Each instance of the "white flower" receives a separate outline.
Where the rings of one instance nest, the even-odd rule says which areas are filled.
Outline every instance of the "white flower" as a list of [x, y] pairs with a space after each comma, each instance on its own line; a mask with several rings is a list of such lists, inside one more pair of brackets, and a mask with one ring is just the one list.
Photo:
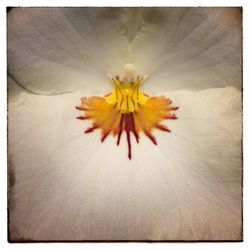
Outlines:
[[[236, 8], [17, 8], [10, 11], [8, 18], [9, 125], [10, 229], [10, 240], [240, 240], [242, 223], [241, 198], [241, 125], [241, 35], [240, 10]], [[126, 63], [132, 63], [137, 66], [139, 74], [149, 76], [142, 87], [146, 93], [158, 95], [163, 94], [173, 100], [174, 104], [180, 107], [177, 121], [167, 121], [173, 133], [154, 131], [159, 145], [154, 145], [144, 136], [138, 145], [132, 138], [133, 150], [133, 159], [128, 161], [126, 144], [123, 139], [119, 148], [111, 137], [101, 144], [98, 131], [87, 135], [82, 132], [89, 126], [89, 122], [75, 119], [79, 112], [74, 109], [81, 96], [102, 95], [113, 89], [108, 75], [117, 76]], [[131, 79], [137, 76], [131, 73]]]

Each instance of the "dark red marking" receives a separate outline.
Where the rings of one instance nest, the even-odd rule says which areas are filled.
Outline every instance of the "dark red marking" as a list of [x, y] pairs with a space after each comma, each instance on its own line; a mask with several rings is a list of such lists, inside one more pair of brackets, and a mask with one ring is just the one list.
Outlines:
[[118, 137], [117, 141], [117, 145], [119, 145], [121, 136], [123, 131], [123, 126], [124, 114], [122, 114], [121, 117], [119, 125]]
[[128, 146], [128, 157], [131, 161], [131, 146], [130, 135], [130, 131], [126, 131], [127, 140]]
[[135, 126], [134, 115], [133, 113], [129, 113], [128, 115], [127, 113], [128, 119], [127, 123], [129, 124], [129, 128], [130, 130], [134, 135], [137, 142], [138, 144], [139, 142], [139, 135], [137, 131], [136, 130]]
[[165, 119], [172, 119], [173, 120], [178, 119], [175, 114], [170, 114], [166, 116]]
[[124, 113], [124, 118], [125, 128], [124, 128], [126, 132], [127, 141], [128, 145], [128, 158], [131, 159], [131, 145], [130, 132], [132, 132], [135, 136], [136, 140], [138, 140], [137, 137], [137, 133], [135, 129], [134, 122], [134, 118], [133, 113], [126, 113], [125, 115]]
[[77, 119], [83, 120], [90, 119], [90, 117], [86, 116], [78, 116]]
[[110, 131], [106, 132], [102, 135], [101, 140], [101, 142], [105, 142], [104, 141], [107, 137], [109, 135]]
[[147, 131], [144, 131], [145, 134], [156, 146], [157, 144], [156, 138], [149, 132]]
[[121, 114], [121, 119], [120, 119], [118, 135], [117, 144], [118, 146], [120, 143], [120, 139], [124, 129], [126, 133], [126, 135], [128, 146], [128, 158], [130, 159], [132, 158], [131, 147], [131, 140], [130, 133], [131, 131], [134, 135], [137, 142], [138, 144], [139, 142], [139, 135], [137, 131], [136, 130], [134, 120], [134, 114], [132, 113], [124, 113], [126, 114]]
[[94, 131], [96, 129], [100, 127], [97, 125], [93, 125], [93, 126], [85, 130], [85, 133], [89, 133]]
[[178, 107], [169, 107], [168, 110], [174, 110], [172, 111], [177, 110], [180, 108]]
[[85, 111], [87, 109], [79, 106], [76, 106], [74, 107], [78, 110]]
[[155, 127], [163, 131], [170, 132], [172, 131], [169, 129], [164, 125], [160, 124], [156, 124]]

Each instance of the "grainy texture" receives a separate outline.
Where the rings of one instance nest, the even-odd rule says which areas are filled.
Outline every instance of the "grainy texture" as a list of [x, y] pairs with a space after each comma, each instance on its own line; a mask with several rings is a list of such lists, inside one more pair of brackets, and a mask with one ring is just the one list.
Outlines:
[[[242, 132], [241, 85], [241, 8], [30, 8], [14, 8], [8, 14], [8, 52], [9, 94], [8, 117], [9, 146], [8, 151], [9, 173], [9, 231], [10, 241], [124, 240], [242, 240], [242, 219], [241, 180], [242, 169], [241, 148]], [[75, 119], [79, 112], [73, 108], [82, 96], [102, 95], [113, 88], [106, 75], [119, 75], [125, 63], [135, 63], [140, 74], [150, 74], [142, 88], [146, 93], [164, 95], [172, 100], [179, 108], [177, 121], [167, 121], [173, 133], [154, 132], [159, 145], [152, 145], [148, 138], [142, 138], [138, 146], [133, 138], [133, 159], [129, 161], [126, 154], [127, 146], [123, 137], [119, 148], [115, 144], [111, 136], [101, 145], [99, 133], [85, 135], [83, 131], [90, 125]]]
[[[75, 102], [80, 96], [76, 94], [68, 94], [50, 97], [21, 94], [18, 102], [9, 106], [9, 159], [14, 169], [15, 183], [11, 190], [10, 226], [12, 239], [17, 240], [21, 238], [36, 240], [237, 240], [241, 238], [241, 92], [233, 88], [221, 88], [194, 92], [184, 91], [165, 93], [165, 95], [173, 99], [180, 108], [177, 121], [167, 121], [173, 132], [169, 134], [157, 133], [158, 146], [153, 145], [147, 138], [142, 138], [139, 145], [133, 138], [133, 159], [129, 161], [126, 154], [127, 146], [124, 137], [119, 148], [111, 136], [101, 145], [99, 133], [84, 135], [84, 124], [74, 118], [79, 114], [74, 109]], [[86, 122], [85, 129], [90, 125]]]
[[34, 92], [48, 94], [70, 92], [87, 88], [92, 91], [98, 92], [110, 89], [106, 74], [119, 74], [124, 64], [132, 62], [136, 65], [141, 73], [149, 74], [150, 78], [144, 85], [154, 91], [165, 91], [181, 89], [200, 89], [231, 86], [241, 89], [241, 17], [240, 8], [114, 8], [18, 8], [10, 11], [8, 19], [8, 63], [9, 73], [24, 87]]

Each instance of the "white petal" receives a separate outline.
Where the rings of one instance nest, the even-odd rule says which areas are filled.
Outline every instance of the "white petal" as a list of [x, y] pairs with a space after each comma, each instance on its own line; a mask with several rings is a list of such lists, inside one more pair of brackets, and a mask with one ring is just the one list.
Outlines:
[[87, 89], [98, 92], [103, 92], [107, 90], [109, 86], [107, 74], [119, 73], [124, 64], [131, 61], [131, 52], [125, 34], [124, 22], [126, 22], [127, 15], [124, 9], [96, 8], [16, 8], [9, 13], [8, 20], [8, 69], [11, 76], [21, 85], [32, 92], [50, 94], [70, 92], [80, 89]]
[[144, 8], [140, 13], [139, 17], [141, 26], [132, 43], [135, 61], [134, 62], [141, 70], [149, 74], [149, 78], [144, 87], [155, 91], [161, 91], [181, 89], [198, 89], [233, 86], [240, 89], [241, 84], [241, 13], [239, 8]]
[[153, 145], [147, 138], [143, 138], [138, 146], [133, 140], [133, 157], [131, 161], [127, 159], [127, 146], [124, 137], [121, 145], [117, 148], [114, 138], [110, 137], [101, 145], [98, 132], [86, 135], [82, 130], [90, 124], [74, 119], [79, 113], [72, 108], [78, 102], [79, 94], [67, 94], [56, 96], [37, 96], [25, 93], [22, 94], [25, 100], [9, 105], [9, 160], [11, 176], [10, 217], [10, 230], [12, 239], [39, 240], [237, 240], [241, 239], [241, 93], [234, 88], [222, 88], [197, 92], [185, 91], [170, 92], [168, 94], [180, 108], [177, 114], [179, 119], [167, 123], [173, 133], [156, 132], [158, 146]]

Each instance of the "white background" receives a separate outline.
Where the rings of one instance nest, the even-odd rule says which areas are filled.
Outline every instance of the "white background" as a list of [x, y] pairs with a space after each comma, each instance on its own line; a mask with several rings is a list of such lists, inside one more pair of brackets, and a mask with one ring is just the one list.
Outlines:
[[[249, 160], [250, 156], [249, 152], [250, 144], [249, 140], [250, 136], [250, 73], [250, 36], [249, 32], [250, 16], [250, 8], [249, 1], [223, 0], [192, 0], [155, 0], [151, 1], [141, 0], [123, 0], [98, 0], [52, 0], [0, 0], [0, 79], [0, 249], [58, 249], [62, 250], [67, 249], [119, 249], [174, 249], [190, 249], [194, 250], [213, 249], [250, 249], [250, 179]], [[243, 78], [244, 88], [243, 92], [244, 98], [243, 106], [244, 114], [244, 122], [243, 126], [244, 130], [244, 142], [243, 146], [244, 152], [244, 242], [238, 243], [48, 243], [37, 243], [9, 244], [7, 241], [7, 80], [6, 76], [7, 72], [6, 39], [6, 6], [28, 6], [26, 7], [35, 6], [234, 6], [243, 6], [243, 46], [244, 50], [243, 59]]]

